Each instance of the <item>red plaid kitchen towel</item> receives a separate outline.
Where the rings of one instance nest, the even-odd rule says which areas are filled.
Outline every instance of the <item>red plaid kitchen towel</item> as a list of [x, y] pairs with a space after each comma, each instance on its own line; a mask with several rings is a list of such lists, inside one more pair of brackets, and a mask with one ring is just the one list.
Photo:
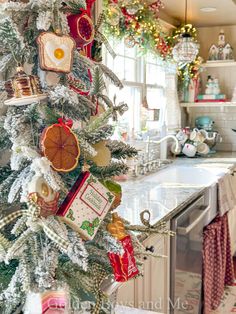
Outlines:
[[204, 313], [209, 314], [213, 310], [217, 309], [220, 304], [221, 298], [223, 294], [225, 285], [232, 285], [234, 281], [234, 274], [233, 261], [231, 253], [230, 239], [227, 213], [221, 217], [217, 217], [212, 223], [205, 228], [203, 236], [203, 279], [204, 301]]

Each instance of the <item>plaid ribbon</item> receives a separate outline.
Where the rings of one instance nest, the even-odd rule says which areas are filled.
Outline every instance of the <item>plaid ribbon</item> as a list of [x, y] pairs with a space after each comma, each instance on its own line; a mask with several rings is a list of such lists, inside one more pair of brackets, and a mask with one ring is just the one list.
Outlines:
[[32, 219], [32, 222], [35, 222], [39, 224], [43, 229], [48, 238], [49, 238], [54, 242], [61, 248], [64, 250], [68, 250], [69, 242], [64, 239], [53, 231], [53, 230], [48, 227], [40, 216], [40, 207], [35, 203], [31, 200], [29, 200], [27, 204], [28, 204], [28, 210], [19, 210], [13, 213], [12, 213], [0, 220], [0, 229], [1, 229], [9, 224], [18, 218], [25, 215]]
[[101, 312], [103, 300], [104, 295], [100, 287], [103, 280], [107, 277], [107, 273], [106, 272], [102, 266], [96, 263], [94, 263], [91, 268], [93, 276], [94, 282], [94, 289], [93, 289], [96, 295], [96, 302], [95, 306], [92, 311], [92, 314], [100, 314]]
[[114, 51], [106, 37], [99, 31], [97, 29], [96, 35], [95, 35], [97, 40], [100, 40], [105, 46], [108, 51], [114, 60], [115, 57], [116, 58], [117, 55], [116, 55], [115, 51]]

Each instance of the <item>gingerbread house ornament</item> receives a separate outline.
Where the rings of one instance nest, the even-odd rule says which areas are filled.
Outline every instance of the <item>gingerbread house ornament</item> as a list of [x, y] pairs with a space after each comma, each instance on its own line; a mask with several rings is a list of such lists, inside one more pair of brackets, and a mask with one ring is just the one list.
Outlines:
[[74, 39], [67, 35], [56, 34], [52, 32], [43, 32], [38, 36], [37, 41], [39, 49], [39, 54], [40, 66], [42, 70], [65, 73], [70, 73], [72, 68], [73, 60], [73, 56], [76, 45]]
[[214, 44], [210, 47], [208, 61], [233, 61], [234, 59], [232, 46], [228, 43], [227, 43], [225, 39], [225, 35], [223, 30], [221, 30], [219, 34], [218, 40], [218, 44]]

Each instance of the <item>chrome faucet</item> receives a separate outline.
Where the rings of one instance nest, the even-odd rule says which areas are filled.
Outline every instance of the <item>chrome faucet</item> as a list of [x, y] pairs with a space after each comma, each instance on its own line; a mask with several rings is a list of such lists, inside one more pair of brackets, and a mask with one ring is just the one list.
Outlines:
[[138, 156], [134, 161], [133, 165], [131, 166], [132, 170], [132, 175], [133, 177], [137, 177], [139, 175], [144, 175], [151, 172], [156, 171], [159, 169], [164, 167], [171, 163], [173, 161], [166, 159], [168, 158], [161, 159], [159, 155], [157, 154], [159, 153], [157, 147], [153, 148], [151, 144], [156, 144], [158, 145], [165, 141], [169, 139], [173, 139], [175, 141], [176, 145], [175, 150], [177, 154], [178, 150], [179, 143], [175, 136], [171, 135], [168, 135], [157, 141], [148, 139], [145, 143], [147, 144], [145, 151], [146, 152], [141, 152]]
[[148, 155], [149, 155], [150, 147], [150, 143], [161, 144], [163, 142], [167, 141], [168, 139], [172, 139], [174, 140], [176, 145], [175, 146], [175, 152], [178, 153], [179, 142], [178, 142], [177, 138], [173, 135], [168, 135], [164, 137], [157, 141], [152, 140], [151, 141], [149, 137], [147, 143], [148, 143], [147, 150]]

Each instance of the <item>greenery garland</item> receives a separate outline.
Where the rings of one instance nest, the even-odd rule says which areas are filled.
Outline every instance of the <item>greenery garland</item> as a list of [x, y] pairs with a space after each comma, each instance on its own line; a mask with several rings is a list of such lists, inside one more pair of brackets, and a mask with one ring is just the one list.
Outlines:
[[161, 0], [153, 1], [148, 0], [144, 1], [140, 0], [104, 0], [104, 9], [105, 13], [104, 30], [106, 35], [120, 39], [124, 39], [125, 45], [130, 48], [138, 45], [143, 52], [144, 53], [150, 51], [164, 59], [171, 58], [171, 47], [168, 41], [168, 36], [163, 31], [158, 18], [158, 13], [163, 5]]
[[[150, 52], [165, 60], [173, 62], [172, 51], [182, 33], [188, 33], [197, 41], [197, 29], [190, 24], [184, 24], [173, 30], [173, 31], [170, 35], [165, 33], [162, 29], [158, 16], [159, 11], [164, 7], [161, 0], [154, 1], [152, 0], [103, 0], [104, 8], [104, 31], [106, 36], [122, 40], [123, 38], [125, 44], [129, 49], [137, 45], [144, 54]], [[178, 72], [180, 85], [188, 85], [191, 79], [196, 79], [201, 71], [202, 57], [197, 57], [192, 63], [183, 65], [178, 68]]]

